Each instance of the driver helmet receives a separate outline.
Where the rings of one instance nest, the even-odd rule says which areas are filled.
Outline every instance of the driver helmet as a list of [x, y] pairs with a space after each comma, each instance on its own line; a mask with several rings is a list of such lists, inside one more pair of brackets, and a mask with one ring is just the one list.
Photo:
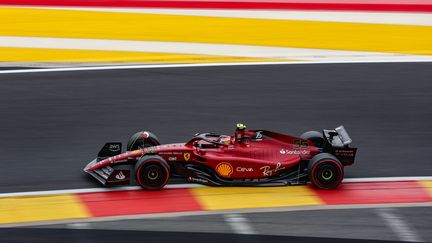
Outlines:
[[241, 131], [246, 129], [246, 125], [242, 123], [237, 123], [236, 126], [236, 130], [237, 130]]

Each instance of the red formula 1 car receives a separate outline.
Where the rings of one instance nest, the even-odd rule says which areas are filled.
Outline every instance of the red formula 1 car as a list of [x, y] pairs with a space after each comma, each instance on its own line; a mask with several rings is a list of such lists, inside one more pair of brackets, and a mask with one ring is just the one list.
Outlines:
[[154, 134], [145, 131], [134, 134], [128, 142], [126, 152], [121, 153], [121, 143], [106, 143], [96, 158], [83, 169], [105, 185], [123, 185], [135, 182], [143, 188], [149, 190], [157, 190], [163, 188], [170, 177], [184, 177], [189, 181], [209, 185], [239, 186], [268, 185], [290, 185], [311, 183], [321, 189], [332, 189], [337, 187], [342, 181], [344, 174], [344, 166], [353, 164], [357, 148], [348, 147], [352, 140], [342, 125], [334, 130], [310, 131], [305, 133], [299, 137], [295, 137], [265, 130], [247, 130], [243, 124], [238, 124], [234, 136], [204, 133], [195, 134], [192, 139], [185, 143], [166, 144], [162, 145]]

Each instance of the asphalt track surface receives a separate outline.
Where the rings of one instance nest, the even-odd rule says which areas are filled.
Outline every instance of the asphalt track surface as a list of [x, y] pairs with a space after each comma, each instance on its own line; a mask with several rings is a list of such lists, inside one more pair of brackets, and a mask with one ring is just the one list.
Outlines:
[[[323, 242], [327, 241], [333, 242], [334, 238], [346, 239], [398, 241], [402, 240], [411, 241], [432, 241], [432, 223], [429, 219], [432, 215], [431, 207], [407, 207], [393, 208], [385, 207], [386, 208], [340, 209], [312, 210], [279, 212], [268, 212], [233, 214], [228, 212], [224, 214], [166, 217], [107, 221], [80, 223], [73, 223], [39, 226], [33, 226], [37, 228], [66, 229], [81, 229], [123, 231], [124, 235], [129, 231], [160, 232], [179, 232], [180, 236], [186, 232], [204, 233], [213, 234], [208, 236], [213, 239], [218, 238], [217, 234], [231, 234], [235, 233], [245, 235], [249, 234], [271, 236], [286, 236], [286, 242], [296, 242], [293, 236], [303, 238], [304, 242]], [[398, 219], [400, 226], [397, 233], [388, 223], [382, 214], [389, 214]], [[233, 227], [232, 217], [238, 218], [236, 222], [241, 222], [243, 228]]]
[[196, 242], [200, 242], [217, 243], [222, 242], [245, 243], [287, 242], [296, 243], [340, 243], [344, 242], [361, 243], [378, 243], [395, 242], [393, 241], [359, 240], [349, 240], [332, 238], [326, 239], [307, 237], [273, 236], [263, 235], [243, 235], [215, 233], [167, 232], [128, 231], [104, 230], [82, 230], [60, 229], [20, 229], [15, 228], [11, 229], [1, 229], [0, 240], [2, 238], [8, 242], [29, 242], [33, 243], [40, 242], [46, 243], [46, 242], [83, 243], [103, 242], [106, 243], [131, 242], [146, 242], [150, 243], [169, 242], [183, 243]]
[[59, 72], [41, 73], [0, 74], [0, 163], [2, 167], [0, 178], [0, 192], [8, 192], [91, 187], [99, 186], [96, 182], [83, 174], [82, 169], [96, 154], [106, 141], [119, 141], [126, 142], [130, 135], [139, 130], [150, 130], [157, 134], [163, 143], [187, 141], [195, 132], [207, 132], [232, 133], [236, 122], [245, 122], [249, 128], [272, 130], [296, 135], [308, 130], [317, 130], [344, 124], [359, 149], [356, 164], [346, 170], [346, 177], [419, 176], [432, 176], [431, 142], [432, 134], [432, 63], [377, 63], [371, 64], [333, 64], [208, 67]]

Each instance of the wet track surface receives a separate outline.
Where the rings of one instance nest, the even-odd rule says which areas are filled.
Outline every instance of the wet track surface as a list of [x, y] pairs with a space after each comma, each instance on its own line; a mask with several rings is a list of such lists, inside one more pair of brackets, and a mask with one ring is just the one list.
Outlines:
[[323, 128], [333, 128], [341, 124], [345, 125], [359, 151], [357, 163], [346, 170], [346, 177], [405, 176], [432, 176], [431, 160], [428, 156], [432, 150], [430, 143], [432, 135], [432, 63], [396, 63], [388, 64], [271, 65], [263, 66], [210, 67], [68, 72], [5, 74], [0, 74], [0, 162], [3, 168], [0, 178], [0, 192], [94, 187], [99, 185], [83, 174], [82, 169], [96, 154], [106, 141], [119, 141], [126, 142], [130, 135], [139, 130], [150, 130], [157, 134], [163, 143], [187, 141], [194, 133], [210, 131], [222, 133], [232, 133], [236, 122], [244, 122], [252, 129], [268, 129], [296, 135], [308, 130], [319, 130]]

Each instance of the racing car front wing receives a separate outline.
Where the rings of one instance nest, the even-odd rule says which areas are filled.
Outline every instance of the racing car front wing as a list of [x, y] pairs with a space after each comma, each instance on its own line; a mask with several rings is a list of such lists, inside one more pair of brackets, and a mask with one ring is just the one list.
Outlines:
[[116, 166], [116, 168], [115, 169], [110, 166], [106, 166], [99, 169], [96, 169], [92, 171], [88, 171], [85, 169], [89, 168], [98, 162], [98, 159], [95, 159], [89, 163], [84, 170], [85, 172], [89, 174], [100, 182], [104, 185], [108, 186], [113, 185], [129, 185], [130, 183], [130, 175], [131, 167], [130, 165], [126, 165]]

